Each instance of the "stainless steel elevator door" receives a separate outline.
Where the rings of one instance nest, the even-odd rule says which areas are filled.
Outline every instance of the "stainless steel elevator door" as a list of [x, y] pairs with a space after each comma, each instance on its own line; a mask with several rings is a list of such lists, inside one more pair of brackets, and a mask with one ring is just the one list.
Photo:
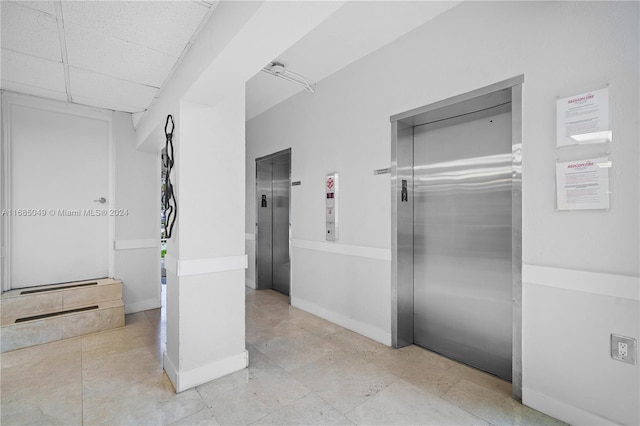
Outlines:
[[290, 151], [285, 153], [256, 160], [256, 196], [257, 218], [256, 255], [256, 285], [258, 289], [273, 289], [288, 295], [290, 291], [289, 221], [290, 187]]
[[272, 281], [273, 289], [288, 295], [290, 286], [290, 267], [289, 244], [289, 230], [290, 174], [290, 157], [287, 155], [282, 157], [278, 157], [274, 159], [272, 184], [273, 204], [272, 213], [273, 221], [272, 229], [273, 251], [273, 263], [272, 265], [273, 277]]
[[506, 379], [511, 380], [512, 344], [512, 318], [511, 295], [512, 282], [511, 217], [512, 177], [510, 103], [460, 117], [414, 127], [414, 342], [421, 346]]
[[262, 161], [256, 161], [256, 177], [257, 181], [256, 188], [257, 223], [256, 248], [256, 285], [258, 289], [268, 289], [272, 288], [272, 267], [273, 263], [272, 248], [273, 244], [272, 237], [272, 229], [273, 215], [272, 208], [273, 204], [272, 189], [272, 164], [270, 160], [264, 160]]

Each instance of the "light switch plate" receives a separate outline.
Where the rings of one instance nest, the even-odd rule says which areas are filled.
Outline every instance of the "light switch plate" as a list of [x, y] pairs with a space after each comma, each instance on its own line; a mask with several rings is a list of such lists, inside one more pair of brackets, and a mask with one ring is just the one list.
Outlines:
[[637, 345], [635, 338], [626, 337], [614, 334], [611, 334], [611, 357], [616, 360], [631, 364], [636, 364]]

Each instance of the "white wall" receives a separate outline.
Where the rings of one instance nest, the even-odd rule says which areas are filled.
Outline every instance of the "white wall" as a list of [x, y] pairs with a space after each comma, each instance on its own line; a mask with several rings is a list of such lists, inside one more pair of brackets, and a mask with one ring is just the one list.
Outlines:
[[114, 276], [123, 280], [123, 299], [127, 313], [136, 312], [160, 307], [160, 159], [159, 155], [136, 150], [136, 135], [132, 125], [131, 114], [114, 111], [112, 121], [115, 152], [115, 208], [126, 210], [127, 215], [115, 217], [115, 243]]
[[18, 216], [1, 218], [10, 222], [10, 241], [8, 241], [7, 266], [11, 265], [10, 280], [11, 288], [27, 287], [107, 276], [109, 269], [108, 232], [109, 217], [81, 216], [65, 217], [56, 211], [97, 207], [93, 200], [101, 196], [109, 197], [109, 156], [111, 117], [110, 112], [71, 107], [61, 108], [57, 102], [50, 102], [29, 96], [5, 95], [5, 115], [3, 122], [6, 145], [3, 149], [8, 155], [8, 168], [2, 167], [8, 178], [7, 203], [12, 209], [39, 208], [46, 214], [40, 217]]
[[[19, 99], [22, 104], [31, 105], [35, 108], [44, 108], [65, 113], [59, 115], [57, 125], [73, 127], [85, 120], [89, 123], [97, 117], [101, 117], [106, 123], [110, 123], [99, 136], [110, 144], [104, 150], [109, 157], [112, 194], [103, 194], [106, 198], [111, 198], [109, 208], [127, 210], [125, 215], [116, 217], [110, 222], [113, 229], [109, 241], [105, 243], [104, 251], [112, 258], [110, 274], [123, 281], [123, 299], [127, 313], [160, 307], [160, 303], [159, 192], [160, 188], [159, 161], [158, 155], [139, 152], [135, 149], [136, 140], [130, 114], [41, 99], [34, 97], [11, 94], [12, 99]], [[50, 250], [55, 250], [56, 243], [44, 233], [39, 235], [38, 239], [46, 243]], [[50, 180], [52, 176], [47, 174], [33, 178]], [[51, 203], [44, 200], [42, 204], [46, 206]], [[101, 194], [95, 194], [96, 199]], [[51, 131], [43, 128], [44, 132]], [[76, 161], [83, 161], [81, 157]]]
[[246, 264], [243, 241], [244, 233], [244, 156], [244, 87], [240, 86], [229, 96], [214, 107], [182, 102], [176, 120], [176, 163], [172, 178], [179, 205], [178, 218], [165, 260], [167, 269], [167, 351], [165, 355], [165, 369], [178, 392], [185, 390], [246, 367], [248, 362], [245, 346], [244, 289], [244, 271]]
[[[638, 424], [639, 368], [609, 359], [609, 333], [617, 333], [639, 338], [639, 212], [638, 181], [639, 89], [638, 2], [466, 2], [317, 84], [317, 94], [299, 94], [247, 122], [247, 234], [255, 231], [255, 158], [292, 147], [292, 180], [301, 180], [303, 185], [292, 188], [292, 303], [388, 344], [390, 332], [390, 291], [389, 260], [385, 258], [390, 248], [390, 175], [373, 176], [372, 170], [390, 166], [390, 115], [464, 93], [524, 73], [523, 94], [523, 263], [523, 387], [525, 403], [569, 422]], [[556, 212], [554, 199], [555, 159], [555, 99], [602, 87], [609, 83], [614, 140], [611, 146], [611, 209], [607, 211]], [[340, 173], [341, 195], [340, 240], [331, 246], [324, 243], [323, 175], [335, 171]], [[592, 155], [604, 148], [587, 146], [569, 154]], [[558, 349], [564, 343], [571, 353]], [[591, 287], [582, 287], [587, 276]], [[343, 249], [357, 256], [337, 253]]]

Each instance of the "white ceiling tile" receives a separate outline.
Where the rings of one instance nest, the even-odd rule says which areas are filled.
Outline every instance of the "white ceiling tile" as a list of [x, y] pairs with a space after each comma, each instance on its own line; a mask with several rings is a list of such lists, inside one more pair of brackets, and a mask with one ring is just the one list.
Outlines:
[[56, 14], [54, 3], [53, 1], [37, 0], [39, 1], [17, 1], [11, 0], [12, 3], [33, 9], [39, 10], [41, 11], [55, 16]]
[[164, 53], [91, 31], [74, 23], [66, 23], [65, 28], [67, 51], [69, 65], [75, 67], [97, 72], [129, 81], [156, 87], [160, 87], [177, 61], [177, 57], [172, 57]]
[[57, 21], [55, 17], [41, 11], [20, 6], [12, 2], [3, 2], [1, 4], [2, 11], [1, 26], [1, 41], [3, 49], [8, 49], [54, 61], [61, 62], [61, 53], [58, 35]]
[[146, 109], [158, 92], [157, 88], [129, 82], [93, 72], [70, 67], [70, 88], [73, 102], [80, 98], [96, 99], [120, 105], [127, 105], [132, 107], [136, 107], [138, 111]]
[[140, 111], [140, 108], [138, 107], [118, 103], [118, 102], [106, 99], [100, 99], [90, 98], [79, 96], [75, 96], [72, 103], [94, 107], [118, 111], [133, 113]]
[[144, 46], [178, 57], [205, 16], [209, 8], [202, 4], [190, 1], [67, 1], [62, 3], [64, 20], [81, 25], [96, 32]]
[[66, 92], [63, 64], [3, 49], [2, 49], [1, 56], [1, 75], [3, 81], [9, 81], [26, 85], [62, 92]]
[[30, 86], [10, 81], [1, 80], [0, 87], [3, 90], [19, 93], [35, 96], [47, 99], [51, 99], [66, 102], [67, 100], [67, 96], [65, 92], [55, 91], [37, 87]]

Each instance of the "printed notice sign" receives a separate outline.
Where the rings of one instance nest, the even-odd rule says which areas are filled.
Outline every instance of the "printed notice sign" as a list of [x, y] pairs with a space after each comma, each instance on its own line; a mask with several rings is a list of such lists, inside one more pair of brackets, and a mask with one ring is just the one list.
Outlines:
[[557, 210], [609, 209], [609, 170], [611, 163], [607, 157], [593, 159], [556, 163], [557, 205]]
[[585, 143], [611, 142], [612, 135], [610, 124], [609, 99], [608, 87], [601, 89], [557, 100], [557, 147]]

